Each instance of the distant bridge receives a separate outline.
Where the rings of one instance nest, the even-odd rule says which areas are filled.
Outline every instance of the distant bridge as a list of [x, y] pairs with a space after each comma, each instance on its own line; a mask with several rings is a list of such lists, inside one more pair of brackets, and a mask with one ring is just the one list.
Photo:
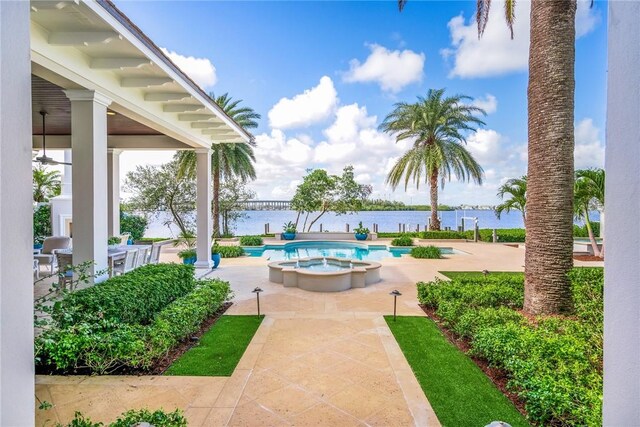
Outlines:
[[248, 201], [238, 203], [242, 210], [291, 210], [291, 200], [250, 200]]

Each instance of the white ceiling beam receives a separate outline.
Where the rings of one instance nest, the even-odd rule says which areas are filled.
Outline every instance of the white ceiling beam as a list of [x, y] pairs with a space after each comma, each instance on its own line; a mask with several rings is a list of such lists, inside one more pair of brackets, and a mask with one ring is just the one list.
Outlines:
[[92, 58], [90, 66], [93, 69], [114, 70], [119, 69], [121, 70], [127, 68], [136, 68], [140, 67], [144, 65], [149, 65], [153, 62], [147, 58]]
[[213, 135], [215, 136], [211, 136], [212, 141], [221, 141], [227, 142], [233, 140], [237, 140], [239, 136], [235, 135]]
[[178, 116], [178, 120], [181, 121], [204, 121], [209, 120], [214, 117], [215, 117], [212, 113], [210, 114], [202, 113], [200, 114], [179, 114]]
[[35, 12], [47, 10], [61, 10], [69, 4], [67, 1], [40, 1], [36, 2], [31, 2], [31, 11]]
[[225, 135], [237, 136], [237, 135], [234, 131], [227, 128], [228, 129], [203, 129], [202, 132], [203, 135], [218, 135], [222, 136]]
[[191, 124], [191, 128], [196, 129], [219, 128], [225, 126], [225, 124], [221, 122], [195, 122]]
[[191, 95], [187, 93], [173, 92], [150, 92], [146, 93], [144, 97], [145, 101], [158, 102], [178, 101], [185, 100], [191, 98]]
[[166, 77], [126, 77], [121, 80], [121, 86], [127, 88], [133, 88], [137, 87], [139, 88], [155, 86], [160, 86], [174, 81], [170, 78]]
[[206, 107], [200, 104], [167, 104], [162, 107], [164, 112], [172, 113], [189, 112], [193, 112], [202, 110], [206, 110]]
[[74, 46], [107, 43], [114, 39], [122, 37], [117, 32], [111, 31], [107, 31], [93, 32], [89, 31], [79, 32], [61, 32], [50, 32], [48, 39], [48, 43], [52, 45], [63, 46]]

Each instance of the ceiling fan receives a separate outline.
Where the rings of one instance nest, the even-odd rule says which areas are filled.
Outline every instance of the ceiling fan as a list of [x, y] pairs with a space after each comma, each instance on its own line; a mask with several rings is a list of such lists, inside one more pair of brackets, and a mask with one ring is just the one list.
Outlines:
[[45, 118], [48, 113], [42, 109], [39, 113], [42, 117], [42, 146], [43, 152], [42, 156], [39, 156], [34, 159], [34, 161], [43, 165], [66, 165], [71, 166], [71, 163], [57, 161], [50, 157], [46, 156], [46, 135]]

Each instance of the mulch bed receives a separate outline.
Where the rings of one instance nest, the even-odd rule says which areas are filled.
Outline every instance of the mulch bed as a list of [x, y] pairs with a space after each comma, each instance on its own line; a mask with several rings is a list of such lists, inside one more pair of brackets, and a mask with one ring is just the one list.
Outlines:
[[[178, 359], [187, 351], [199, 343], [201, 336], [208, 331], [225, 312], [230, 308], [233, 303], [226, 302], [210, 317], [202, 323], [199, 330], [173, 348], [165, 357], [159, 360], [150, 369], [133, 369], [128, 367], [120, 368], [108, 373], [102, 375], [161, 375]], [[62, 371], [57, 369], [52, 365], [36, 365], [36, 374], [41, 375], [92, 375], [90, 368], [82, 368], [69, 372]]]
[[592, 255], [578, 255], [574, 254], [573, 257], [574, 260], [583, 261], [604, 261], [604, 257], [600, 257]]
[[468, 356], [487, 376], [495, 385], [514, 405], [518, 411], [526, 417], [525, 403], [517, 394], [507, 389], [507, 383], [509, 379], [505, 371], [490, 366], [486, 360], [467, 354], [471, 348], [470, 340], [458, 336], [452, 331], [444, 325], [442, 319], [436, 315], [435, 310], [423, 305], [419, 305], [428, 317], [435, 322], [440, 331], [446, 336], [449, 341]]

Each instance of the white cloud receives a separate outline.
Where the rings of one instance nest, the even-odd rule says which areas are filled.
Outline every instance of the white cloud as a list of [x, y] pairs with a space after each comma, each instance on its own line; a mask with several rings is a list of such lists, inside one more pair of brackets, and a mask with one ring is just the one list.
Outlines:
[[482, 165], [491, 164], [504, 155], [500, 152], [505, 149], [503, 136], [494, 130], [490, 129], [479, 129], [467, 139], [467, 148], [478, 162]]
[[585, 118], [575, 125], [575, 143], [574, 160], [576, 169], [582, 169], [594, 167], [604, 168], [604, 156], [605, 150], [604, 145], [600, 139], [599, 130], [593, 123], [593, 119]]
[[217, 76], [215, 67], [208, 58], [198, 58], [191, 56], [184, 56], [176, 52], [161, 48], [161, 49], [178, 67], [198, 84], [203, 89], [209, 88], [215, 85], [217, 81]]
[[397, 93], [406, 86], [412, 83], [416, 83], [422, 80], [425, 57], [424, 53], [417, 53], [408, 49], [391, 51], [384, 47], [376, 44], [371, 44], [369, 47], [371, 52], [363, 64], [357, 59], [350, 60], [350, 69], [343, 75], [343, 80], [350, 83], [357, 82], [365, 83], [372, 82], [379, 84], [382, 90], [393, 93]]
[[473, 100], [472, 105], [476, 107], [482, 108], [487, 114], [491, 114], [496, 112], [498, 103], [496, 97], [490, 94], [486, 94], [484, 98], [477, 98]]
[[277, 129], [302, 128], [320, 122], [328, 118], [335, 109], [338, 101], [337, 94], [332, 80], [327, 76], [323, 76], [317, 86], [306, 90], [302, 93], [296, 95], [292, 98], [282, 98], [271, 109], [268, 114], [270, 126]]
[[[514, 72], [525, 71], [528, 66], [528, 62], [530, 31], [530, 1], [521, 0], [516, 3], [514, 31], [514, 39], [510, 39], [510, 32], [505, 23], [503, 14], [504, 8], [504, 2], [493, 2], [490, 12], [488, 24], [481, 39], [478, 38], [477, 25], [474, 17], [467, 22], [462, 14], [450, 20], [448, 24], [451, 40], [451, 47], [442, 51], [442, 56], [453, 59], [453, 67], [450, 73], [450, 77], [470, 78], [496, 76]], [[594, 8], [590, 8], [590, 0], [579, 0], [576, 18], [576, 37], [581, 37], [593, 30], [599, 21], [599, 12]]]

